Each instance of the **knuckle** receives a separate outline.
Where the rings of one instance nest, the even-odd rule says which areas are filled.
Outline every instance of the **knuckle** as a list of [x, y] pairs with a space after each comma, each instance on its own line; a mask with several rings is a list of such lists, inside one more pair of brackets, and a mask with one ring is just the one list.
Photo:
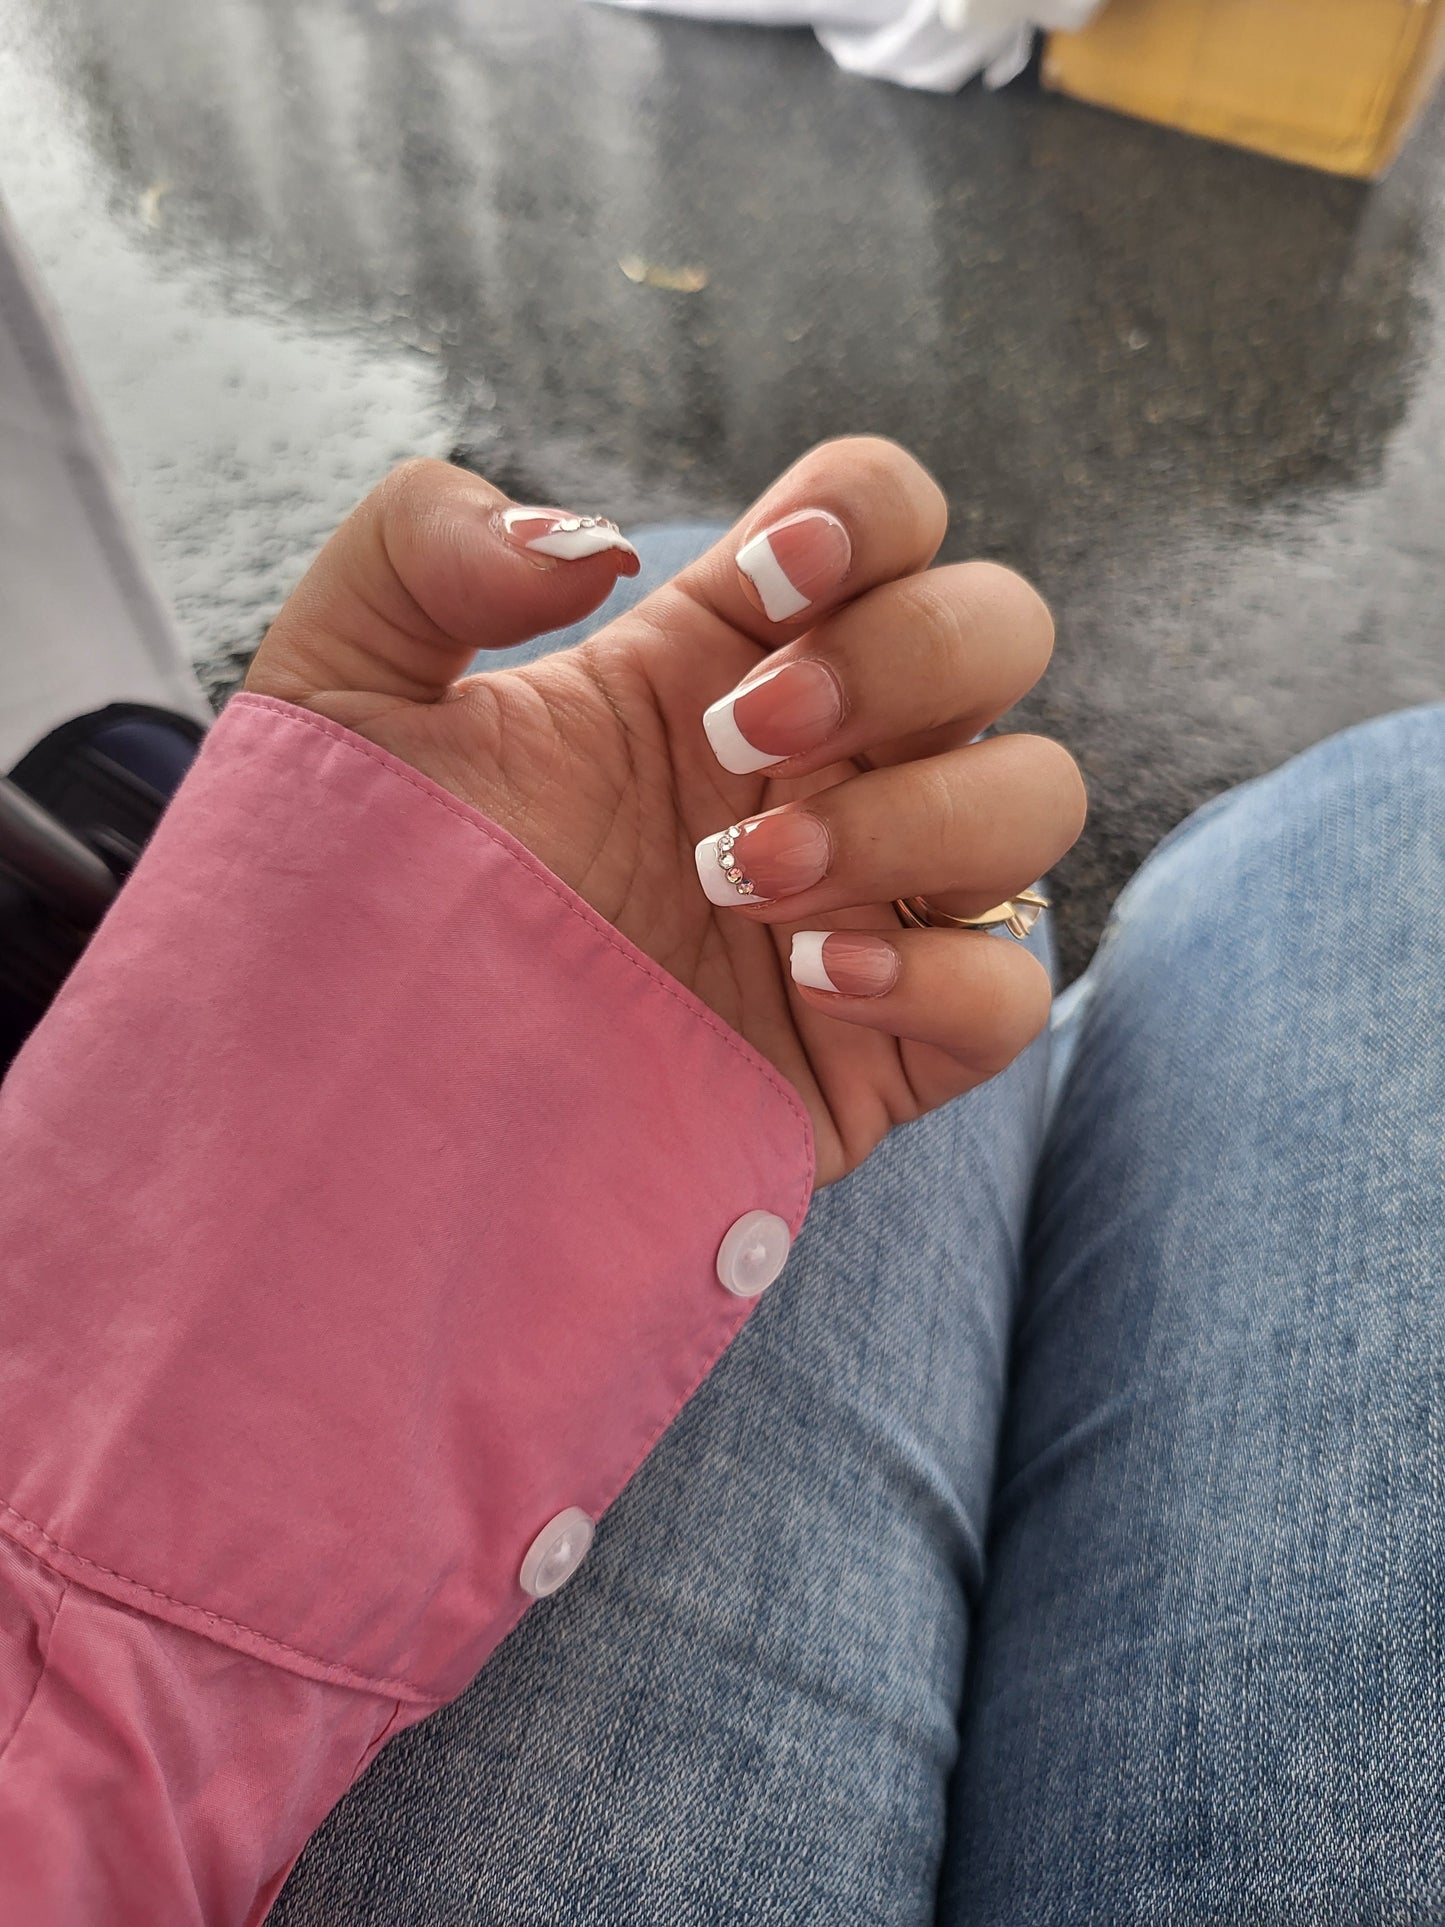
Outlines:
[[1050, 798], [1053, 813], [1070, 832], [1069, 843], [1076, 841], [1087, 819], [1088, 799], [1085, 781], [1076, 759], [1066, 747], [1053, 738], [1038, 736], [1019, 736], [1012, 739], [1026, 762], [1028, 781], [1035, 791]]
[[1088, 813], [1088, 795], [1085, 781], [1077, 759], [1062, 745], [1051, 741], [1050, 754], [1058, 790], [1060, 812], [1070, 832], [1070, 842], [1076, 841], [1084, 829]]
[[919, 464], [899, 443], [887, 437], [869, 434], [837, 437], [822, 444], [816, 452], [831, 462], [844, 462], [863, 482], [887, 485], [916, 470], [922, 472]]
[[402, 462], [385, 477], [365, 506], [372, 508], [372, 529], [382, 551], [404, 584], [410, 585], [419, 572], [434, 567], [455, 550], [461, 525], [456, 510], [463, 491], [485, 487], [449, 464], [432, 458], [416, 457]]
[[924, 571], [899, 585], [900, 617], [902, 626], [927, 636], [939, 649], [949, 654], [965, 646], [975, 625], [973, 600], [957, 571]]
[[979, 828], [978, 797], [966, 765], [957, 756], [938, 758], [913, 766], [920, 784], [918, 821], [931, 826], [934, 846], [930, 853], [932, 864], [941, 872], [967, 873], [969, 855], [976, 842]]
[[940, 669], [957, 664], [959, 657], [1008, 661], [1010, 682], [1017, 681], [1018, 670], [1026, 671], [1030, 687], [1044, 671], [1053, 649], [1053, 623], [1045, 602], [1024, 578], [1002, 565], [980, 561], [927, 571], [899, 585], [903, 623], [927, 637]]
[[1019, 951], [1011, 960], [1010, 987], [1006, 1012], [1001, 1028], [1001, 1043], [1006, 1052], [1005, 1063], [1010, 1062], [1043, 1032], [1048, 1023], [1052, 1005], [1052, 988], [1046, 969], [1031, 955]]
[[980, 972], [972, 1003], [972, 1032], [966, 1054], [971, 1067], [986, 1078], [999, 1074], [1041, 1034], [1047, 1023], [1053, 998], [1046, 970], [1029, 953], [1005, 947], [1002, 939], [984, 936], [979, 943], [987, 946], [988, 967]]
[[975, 794], [968, 767], [959, 754], [924, 759], [909, 766], [908, 779], [914, 789], [912, 807], [918, 821], [935, 825], [944, 849], [951, 851], [968, 842], [975, 810]]
[[428, 457], [412, 457], [400, 463], [391, 470], [378, 487], [377, 496], [384, 511], [390, 514], [406, 514], [432, 502], [438, 493], [440, 483], [450, 472], [448, 465]]
[[969, 600], [980, 625], [1006, 632], [1015, 650], [1025, 655], [1037, 679], [1051, 658], [1056, 635], [1052, 614], [1040, 593], [1026, 578], [1003, 564], [982, 560], [963, 565]]
[[859, 494], [893, 512], [902, 523], [919, 523], [935, 546], [947, 526], [948, 503], [938, 482], [917, 458], [896, 441], [878, 434], [838, 437], [818, 445], [807, 459], [830, 473], [844, 467]]
[[409, 459], [391, 470], [377, 488], [371, 500], [376, 529], [387, 552], [405, 555], [415, 543], [418, 532], [431, 522], [440, 493], [437, 470], [445, 470], [445, 465], [421, 457]]

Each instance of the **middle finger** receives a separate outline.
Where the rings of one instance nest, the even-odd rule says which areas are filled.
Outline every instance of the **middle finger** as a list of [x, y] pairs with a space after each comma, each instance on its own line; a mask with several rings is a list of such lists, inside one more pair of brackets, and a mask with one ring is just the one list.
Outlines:
[[771, 770], [791, 779], [846, 757], [895, 762], [900, 754], [969, 740], [1020, 699], [1037, 681], [1049, 661], [1054, 631], [1047, 607], [1023, 578], [993, 563], [973, 562], [928, 571], [878, 586], [772, 657], [706, 710], [702, 722], [715, 756], [732, 775]]

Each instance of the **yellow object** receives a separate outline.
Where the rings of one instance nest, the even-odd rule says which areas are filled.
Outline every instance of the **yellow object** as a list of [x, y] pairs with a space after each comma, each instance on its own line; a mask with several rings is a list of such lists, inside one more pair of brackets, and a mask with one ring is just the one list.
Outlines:
[[1084, 101], [1336, 173], [1372, 177], [1387, 169], [1445, 67], [1445, 0], [1107, 0], [1101, 12], [1083, 31], [1050, 35], [1043, 68], [1045, 84]]

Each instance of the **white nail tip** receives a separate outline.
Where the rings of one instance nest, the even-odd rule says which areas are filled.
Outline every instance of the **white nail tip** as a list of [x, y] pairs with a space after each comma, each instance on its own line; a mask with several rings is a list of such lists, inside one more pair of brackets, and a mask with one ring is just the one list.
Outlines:
[[[637, 551], [616, 526], [602, 518], [586, 517], [569, 517], [553, 523], [544, 533], [524, 541], [523, 546], [531, 551], [551, 557], [569, 560], [580, 559], [609, 550], [617, 550], [635, 556]], [[535, 510], [513, 508], [505, 512], [502, 519], [509, 533], [526, 523], [542, 519]]]
[[822, 931], [800, 931], [793, 935], [790, 957], [790, 972], [794, 982], [801, 986], [836, 992], [837, 986], [829, 977], [823, 958], [823, 944], [830, 933]]
[[780, 566], [767, 534], [752, 539], [737, 552], [736, 565], [757, 590], [768, 619], [774, 622], [782, 622], [796, 615], [810, 606], [810, 598], [801, 594]]
[[703, 726], [718, 763], [731, 774], [746, 774], [770, 767], [786, 759], [752, 745], [737, 726], [733, 707], [740, 697], [780, 673], [779, 668], [755, 678], [708, 707], [703, 714]]

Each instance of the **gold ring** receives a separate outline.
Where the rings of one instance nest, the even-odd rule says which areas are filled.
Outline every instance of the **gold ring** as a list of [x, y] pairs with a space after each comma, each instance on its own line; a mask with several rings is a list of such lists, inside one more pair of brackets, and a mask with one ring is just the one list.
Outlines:
[[921, 896], [893, 900], [894, 907], [903, 925], [910, 928], [944, 928], [974, 930], [1003, 930], [1020, 941], [1027, 939], [1045, 910], [1051, 906], [1049, 900], [1037, 890], [1027, 889], [1003, 903], [975, 917], [959, 918], [937, 909]]

